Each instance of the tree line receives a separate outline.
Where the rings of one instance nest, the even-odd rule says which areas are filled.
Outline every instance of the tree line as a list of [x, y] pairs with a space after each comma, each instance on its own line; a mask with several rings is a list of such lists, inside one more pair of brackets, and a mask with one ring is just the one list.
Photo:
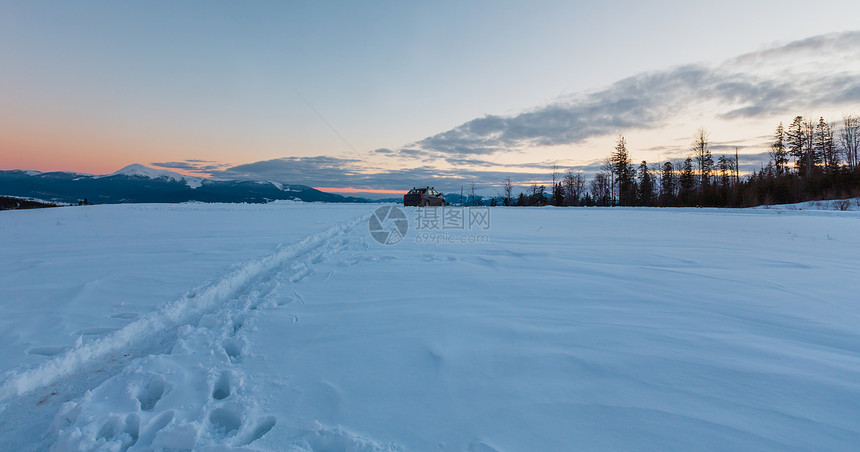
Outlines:
[[638, 166], [633, 164], [625, 137], [619, 136], [614, 148], [598, 172], [588, 180], [579, 172], [568, 170], [564, 173], [553, 167], [550, 191], [545, 185], [533, 184], [524, 191], [514, 196], [514, 185], [509, 177], [502, 181], [502, 193], [491, 202], [511, 206], [650, 206], [679, 207], [692, 206], [725, 207], [745, 207], [766, 204], [778, 204], [802, 202], [812, 200], [854, 197], [860, 194], [860, 116], [844, 115], [840, 124], [829, 123], [821, 117], [817, 120], [795, 116], [786, 129], [781, 121], [772, 135], [768, 164], [742, 176], [737, 148], [733, 154], [715, 156], [711, 153], [709, 131], [699, 128], [694, 135], [688, 156], [683, 160], [652, 163], [643, 160]]

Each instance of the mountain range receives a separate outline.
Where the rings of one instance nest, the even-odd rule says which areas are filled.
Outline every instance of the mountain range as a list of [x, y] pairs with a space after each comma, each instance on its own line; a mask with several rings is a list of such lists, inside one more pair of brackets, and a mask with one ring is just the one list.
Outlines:
[[304, 185], [293, 185], [270, 181], [226, 180], [188, 176], [170, 171], [154, 169], [140, 164], [133, 164], [107, 175], [95, 175], [67, 172], [47, 172], [12, 170], [0, 171], [0, 195], [29, 198], [61, 203], [78, 203], [85, 200], [91, 203], [170, 203], [194, 201], [209, 202], [238, 202], [259, 203], [277, 200], [294, 200], [308, 202], [369, 202], [364, 198], [349, 197], [323, 192]]

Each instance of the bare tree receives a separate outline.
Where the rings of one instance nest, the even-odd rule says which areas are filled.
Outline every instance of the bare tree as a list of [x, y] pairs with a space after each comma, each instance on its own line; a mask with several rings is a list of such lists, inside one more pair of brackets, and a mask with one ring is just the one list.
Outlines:
[[738, 184], [740, 183], [739, 172], [739, 162], [738, 149], [736, 146], [734, 163], [733, 167], [735, 176], [735, 183]]
[[533, 183], [530, 188], [531, 193], [529, 196], [529, 205], [536, 206], [542, 206], [546, 205], [546, 199], [545, 192], [546, 188], [544, 185], [540, 185]]
[[858, 163], [858, 153], [860, 153], [860, 117], [856, 117], [851, 115], [843, 115], [842, 128], [840, 132], [840, 143], [847, 165], [852, 171], [857, 168]]
[[820, 163], [821, 157], [816, 151], [815, 142], [815, 133], [816, 125], [815, 121], [810, 119], [803, 122], [804, 136], [804, 141], [803, 143], [804, 153], [806, 157], [806, 174], [807, 178], [812, 178], [815, 167]]
[[609, 172], [598, 172], [591, 181], [591, 194], [594, 201], [597, 205], [612, 205], [612, 189]]
[[709, 149], [709, 132], [703, 128], [699, 128], [695, 134], [691, 149], [698, 166], [699, 178], [699, 190], [701, 195], [709, 184], [711, 171], [713, 170], [714, 164], [713, 158]]
[[502, 184], [504, 195], [504, 205], [509, 206], [513, 204], [512, 195], [513, 190], [513, 186], [512, 181], [510, 177], [506, 177], [503, 181]]
[[[607, 180], [609, 184], [609, 198], [610, 204], [614, 205], [616, 201], [615, 182], [615, 171], [611, 156], [605, 159], [601, 167], [601, 169], [605, 174]], [[597, 198], [595, 197], [595, 202], [597, 202]]]
[[575, 174], [570, 170], [568, 170], [563, 179], [564, 191], [564, 205], [571, 206], [579, 205], [585, 189], [585, 179], [579, 171]]

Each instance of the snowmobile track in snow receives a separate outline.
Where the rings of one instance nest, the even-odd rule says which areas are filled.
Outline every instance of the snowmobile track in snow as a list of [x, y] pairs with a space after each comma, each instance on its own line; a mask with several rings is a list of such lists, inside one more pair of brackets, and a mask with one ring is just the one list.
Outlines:
[[[23, 442], [36, 436], [43, 438], [41, 444], [25, 443], [7, 446], [14, 448], [46, 448], [57, 440], [51, 424], [57, 413], [67, 409], [66, 405], [104, 384], [113, 377], [128, 372], [134, 363], [143, 363], [152, 356], [171, 353], [182, 336], [192, 329], [198, 329], [208, 316], [230, 322], [229, 328], [217, 329], [215, 324], [202, 326], [210, 340], [219, 344], [226, 361], [224, 368], [212, 369], [218, 376], [210, 395], [215, 402], [230, 397], [235, 371], [226, 368], [240, 361], [247, 345], [240, 333], [248, 313], [259, 309], [280, 307], [278, 303], [267, 303], [266, 297], [280, 285], [299, 281], [311, 273], [315, 265], [347, 248], [348, 234], [368, 219], [368, 215], [362, 215], [288, 245], [281, 245], [271, 254], [242, 265], [216, 280], [187, 292], [179, 298], [90, 343], [79, 343], [34, 368], [9, 372], [0, 379], [0, 432], [4, 438], [19, 437]], [[276, 419], [265, 416], [245, 427], [238, 413], [242, 411], [230, 405], [211, 410], [208, 415], [209, 425], [237, 445], [246, 444], [260, 437], [274, 425]], [[141, 431], [146, 426], [162, 428], [172, 420], [172, 415], [156, 409], [147, 425], [142, 425], [139, 414], [129, 414], [122, 425], [114, 426], [107, 423], [99, 428], [99, 437], [110, 439], [108, 434], [118, 429], [134, 440], [123, 446], [124, 450], [158, 431]], [[165, 392], [165, 379], [154, 376], [136, 393], [141, 411], [151, 412]], [[294, 299], [303, 304], [301, 297], [293, 292]]]

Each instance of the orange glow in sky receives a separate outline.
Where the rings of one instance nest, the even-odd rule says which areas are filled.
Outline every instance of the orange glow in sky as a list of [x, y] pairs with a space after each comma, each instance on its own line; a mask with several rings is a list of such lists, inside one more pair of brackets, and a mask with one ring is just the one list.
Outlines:
[[[860, 77], [860, 35], [855, 14], [811, 14], [801, 9], [779, 7], [784, 1], [740, 2], [744, 15], [722, 3], [702, 2], [679, 10], [664, 2], [669, 15], [641, 2], [627, 2], [627, 14], [618, 15], [618, 4], [549, 1], [537, 9], [532, 2], [512, 2], [503, 8], [489, 8], [481, 2], [404, 2], [396, 7], [377, 1], [358, 8], [338, 8], [321, 1], [298, 7], [288, 1], [256, 6], [228, 2], [203, 9], [181, 2], [50, 2], [1, 2], [0, 9], [0, 170], [68, 171], [107, 175], [135, 163], [197, 177], [234, 177], [315, 186], [328, 193], [393, 195], [431, 176], [438, 189], [452, 192], [473, 183], [490, 192], [510, 173], [520, 183], [549, 183], [551, 168], [593, 171], [613, 151], [618, 135], [624, 135], [634, 164], [646, 159], [650, 164], [687, 157], [693, 132], [704, 126], [709, 132], [715, 160], [722, 153], [748, 154], [747, 171], [767, 160], [771, 136], [779, 121], [789, 123], [796, 114], [838, 122], [844, 113], [857, 114], [859, 96], [852, 82]], [[856, 0], [826, 0], [828, 11], [856, 11]], [[716, 39], [698, 30], [719, 28], [731, 22], [733, 32]], [[580, 26], [570, 27], [572, 19], [590, 17]]]

